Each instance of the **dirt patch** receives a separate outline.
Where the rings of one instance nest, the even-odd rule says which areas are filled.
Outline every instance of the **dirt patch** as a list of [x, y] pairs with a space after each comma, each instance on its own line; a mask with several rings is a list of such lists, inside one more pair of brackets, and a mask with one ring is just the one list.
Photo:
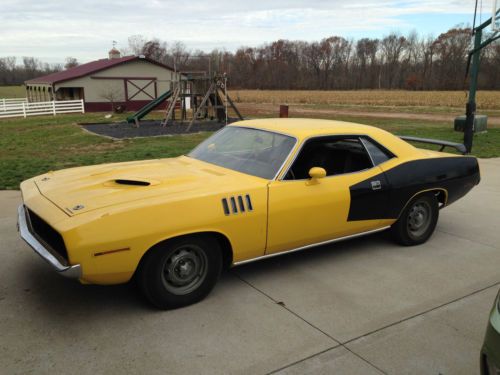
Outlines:
[[[324, 109], [304, 108], [300, 106], [294, 106], [290, 105], [290, 117], [306, 117], [309, 115], [332, 115], [377, 118], [397, 119], [418, 120], [422, 120], [440, 122], [448, 122], [452, 125], [456, 116], [444, 114], [420, 113], [392, 112], [386, 112], [376, 111], [372, 112], [363, 110], [361, 111], [355, 110], [333, 109]], [[274, 104], [246, 103], [239, 103], [238, 105], [243, 112], [255, 115], [265, 115], [274, 114], [277, 116], [279, 112], [279, 106]], [[496, 127], [500, 125], [500, 117], [490, 117], [488, 119], [488, 126], [492, 125]]]
[[139, 127], [125, 122], [119, 123], [87, 124], [78, 124], [83, 128], [91, 133], [116, 139], [124, 139], [142, 137], [149, 137], [186, 134], [219, 130], [221, 128], [226, 124], [215, 121], [207, 121], [193, 124], [189, 132], [187, 130], [189, 124], [187, 122], [183, 123], [176, 123], [162, 127], [160, 121], [145, 121], [140, 123]]

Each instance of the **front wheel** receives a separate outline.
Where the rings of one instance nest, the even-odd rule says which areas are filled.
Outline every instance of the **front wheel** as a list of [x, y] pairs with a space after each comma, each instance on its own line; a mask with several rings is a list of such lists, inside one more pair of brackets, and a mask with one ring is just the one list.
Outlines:
[[391, 231], [394, 239], [399, 243], [406, 246], [411, 246], [421, 244], [427, 241], [433, 233], [437, 223], [439, 214], [439, 208], [437, 199], [435, 195], [431, 193], [427, 193], [416, 197], [410, 201], [403, 211], [399, 218], [391, 227]]
[[217, 241], [209, 236], [197, 235], [179, 238], [156, 246], [150, 250], [141, 263], [139, 271], [139, 283], [144, 295], [152, 304], [161, 309], [171, 309], [186, 306], [200, 301], [211, 291], [218, 279], [222, 268], [222, 263], [220, 247]]

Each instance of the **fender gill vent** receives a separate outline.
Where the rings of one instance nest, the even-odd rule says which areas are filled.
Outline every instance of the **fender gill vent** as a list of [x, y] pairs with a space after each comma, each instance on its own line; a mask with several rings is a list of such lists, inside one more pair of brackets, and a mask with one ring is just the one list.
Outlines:
[[228, 203], [226, 198], [224, 198], [223, 197], [222, 202], [224, 213], [225, 215], [229, 215], [230, 213]]
[[238, 211], [235, 198], [233, 197], [231, 197], [230, 200], [231, 200], [231, 204], [232, 212], [234, 213], [238, 213]]
[[248, 210], [251, 211], [253, 210], [253, 208], [250, 196], [248, 193], [245, 197], [247, 202]]
[[245, 212], [245, 207], [244, 205], [242, 196], [238, 196], [238, 202], [239, 208], [241, 212]]
[[140, 186], [149, 186], [150, 184], [149, 182], [145, 181], [132, 180], [122, 179], [116, 179], [115, 182], [117, 184], [125, 185]]
[[244, 196], [240, 195], [222, 199], [222, 204], [224, 213], [226, 216], [231, 214], [244, 213], [247, 211], [253, 211], [253, 208], [250, 196], [249, 194]]

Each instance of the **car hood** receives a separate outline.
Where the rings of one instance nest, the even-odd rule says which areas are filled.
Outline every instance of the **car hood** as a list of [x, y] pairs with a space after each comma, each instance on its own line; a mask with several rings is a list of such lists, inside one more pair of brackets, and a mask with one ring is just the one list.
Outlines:
[[252, 181], [266, 182], [264, 180], [187, 157], [182, 156], [177, 158], [152, 160], [136, 162], [116, 163], [74, 168], [52, 172], [33, 178], [40, 193], [69, 215], [74, 215], [105, 207], [164, 195], [166, 199], [181, 199], [204, 194], [227, 191], [229, 187], [235, 188], [242, 187]]

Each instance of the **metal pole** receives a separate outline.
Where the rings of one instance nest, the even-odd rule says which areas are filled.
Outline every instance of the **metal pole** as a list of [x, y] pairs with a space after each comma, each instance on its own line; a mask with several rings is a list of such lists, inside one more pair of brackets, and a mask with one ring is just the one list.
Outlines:
[[476, 31], [474, 38], [474, 48], [475, 52], [473, 54], [471, 66], [471, 71], [469, 92], [468, 101], [466, 105], [466, 119], [464, 133], [464, 144], [468, 153], [471, 153], [473, 140], [474, 128], [474, 121], [476, 109], [476, 97], [478, 74], [479, 71], [480, 55], [481, 50], [477, 48], [481, 45], [482, 33], [482, 28]]
[[224, 73], [224, 85], [225, 103], [225, 123], [227, 126], [228, 122], [228, 111], [227, 88], [227, 77]]

